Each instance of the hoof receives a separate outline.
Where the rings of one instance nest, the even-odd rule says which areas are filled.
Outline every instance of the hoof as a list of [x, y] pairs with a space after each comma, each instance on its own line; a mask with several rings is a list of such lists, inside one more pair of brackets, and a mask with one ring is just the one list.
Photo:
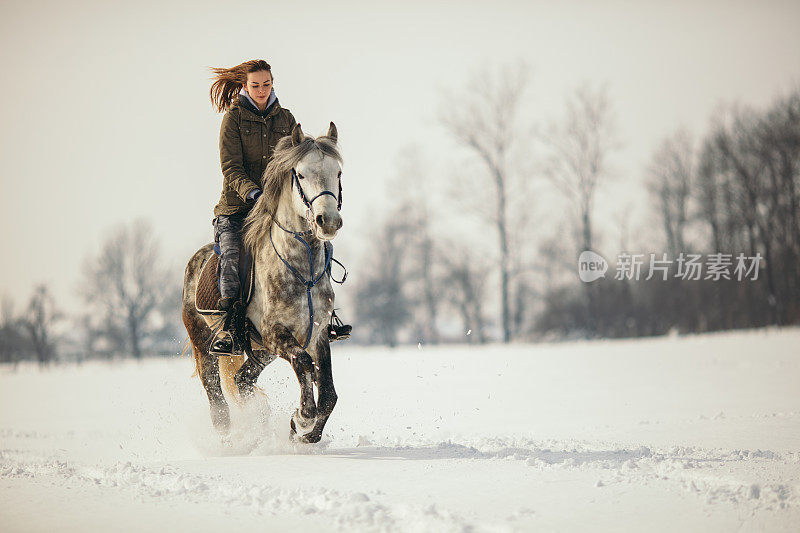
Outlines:
[[316, 435], [314, 431], [315, 423], [316, 419], [305, 419], [296, 412], [295, 413], [290, 420], [290, 438], [296, 442], [309, 443], [314, 443], [319, 441], [322, 435]]
[[305, 435], [298, 435], [295, 427], [293, 419], [290, 423], [290, 441], [305, 444], [311, 444], [318, 443], [321, 439], [321, 435], [313, 431]]
[[315, 425], [316, 421], [316, 417], [310, 418], [303, 417], [299, 410], [296, 410], [291, 418], [292, 426], [298, 434], [304, 435], [312, 431]]

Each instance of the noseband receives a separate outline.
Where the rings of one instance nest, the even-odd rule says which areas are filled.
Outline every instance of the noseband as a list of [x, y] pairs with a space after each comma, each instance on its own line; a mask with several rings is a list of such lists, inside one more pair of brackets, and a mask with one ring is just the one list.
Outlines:
[[312, 205], [315, 200], [324, 195], [329, 195], [337, 200], [337, 210], [341, 211], [342, 201], [342, 191], [341, 176], [338, 180], [338, 197], [332, 191], [324, 190], [310, 200], [309, 201], [301, 186], [296, 170], [292, 167], [291, 171], [293, 182], [299, 193], [301, 200], [308, 209], [312, 209]]

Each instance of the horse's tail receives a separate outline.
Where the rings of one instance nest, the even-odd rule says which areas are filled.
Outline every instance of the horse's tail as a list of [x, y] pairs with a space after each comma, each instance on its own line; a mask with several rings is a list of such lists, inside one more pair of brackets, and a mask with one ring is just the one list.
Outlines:
[[188, 337], [184, 343], [180, 356], [182, 357], [186, 355], [188, 350], [191, 349], [193, 356], [195, 360], [195, 372], [191, 377], [200, 377], [197, 351], [194, 346], [194, 345]]
[[193, 343], [190, 341], [191, 348], [194, 361], [195, 370], [192, 377], [198, 377], [202, 379], [202, 370], [201, 372], [202, 367], [200, 359], [201, 355], [199, 350], [195, 347]]

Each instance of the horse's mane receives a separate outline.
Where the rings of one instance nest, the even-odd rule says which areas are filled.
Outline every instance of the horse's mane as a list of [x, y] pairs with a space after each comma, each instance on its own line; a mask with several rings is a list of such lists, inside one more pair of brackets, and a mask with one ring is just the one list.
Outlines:
[[290, 172], [305, 156], [314, 150], [319, 151], [320, 155], [333, 157], [342, 164], [342, 158], [334, 138], [322, 136], [316, 138], [306, 135], [304, 140], [296, 146], [292, 146], [291, 134], [280, 139], [275, 148], [273, 156], [268, 164], [263, 177], [263, 192], [245, 219], [244, 238], [244, 244], [252, 250], [257, 250], [266, 242], [271, 224], [284, 188], [291, 185]]

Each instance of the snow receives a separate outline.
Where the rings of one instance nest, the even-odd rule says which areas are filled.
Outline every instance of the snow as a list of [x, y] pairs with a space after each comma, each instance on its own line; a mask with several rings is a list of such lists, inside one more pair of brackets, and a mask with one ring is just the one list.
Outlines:
[[319, 445], [291, 444], [287, 422], [299, 401], [299, 387], [288, 364], [279, 360], [268, 366], [258, 383], [266, 395], [235, 414], [233, 443], [223, 446], [211, 428], [206, 398], [189, 357], [62, 366], [44, 370], [31, 366], [0, 369], [0, 528], [4, 531], [106, 531], [177, 530], [214, 531], [234, 527], [250, 530], [387, 531], [609, 531], [632, 530], [663, 531], [798, 531], [800, 518], [800, 329], [774, 329], [687, 337], [506, 346], [410, 346], [394, 350], [333, 344], [334, 375], [339, 401]]

